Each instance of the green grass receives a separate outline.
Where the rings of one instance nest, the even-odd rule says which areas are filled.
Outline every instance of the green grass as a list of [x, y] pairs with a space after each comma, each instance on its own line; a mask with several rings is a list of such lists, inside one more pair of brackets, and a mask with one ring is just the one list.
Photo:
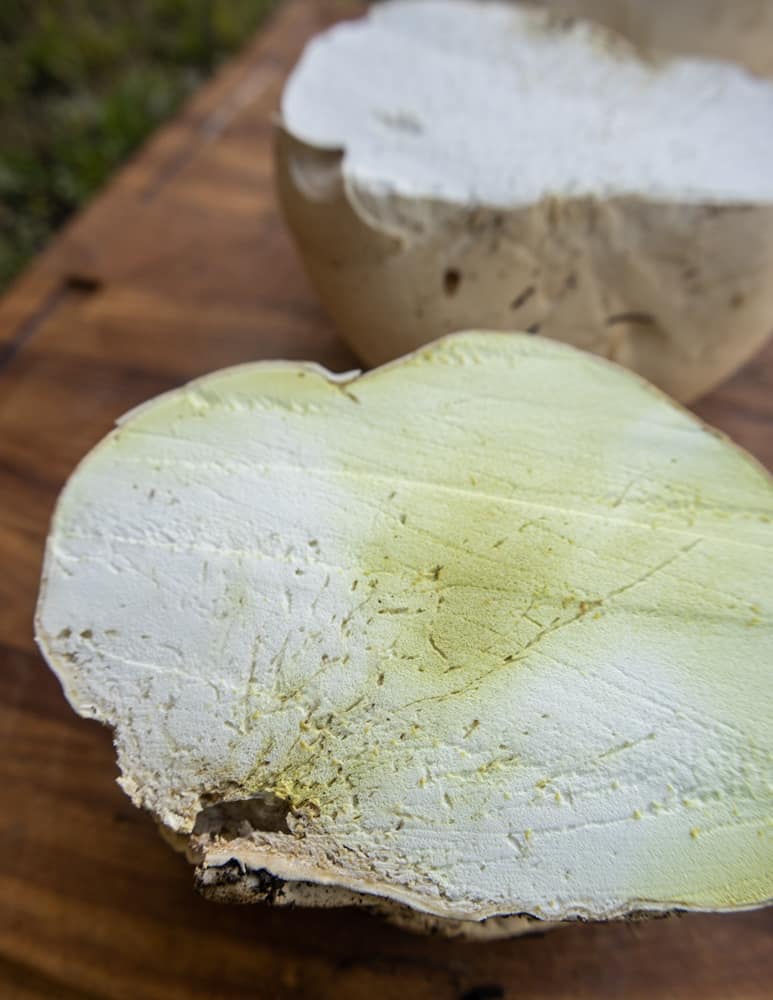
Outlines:
[[0, 288], [4, 287], [76, 207], [82, 204], [161, 121], [168, 117], [226, 56], [242, 45], [272, 5], [274, 0], [0, 0]]

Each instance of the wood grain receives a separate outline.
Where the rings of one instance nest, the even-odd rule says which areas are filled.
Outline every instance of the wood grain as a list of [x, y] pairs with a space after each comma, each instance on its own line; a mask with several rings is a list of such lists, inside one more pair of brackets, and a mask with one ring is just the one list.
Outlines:
[[[0, 848], [0, 998], [297, 998], [399, 1000], [495, 998], [761, 998], [773, 995], [773, 913], [692, 917], [630, 925], [576, 926], [544, 937], [476, 946], [410, 936], [353, 911], [283, 911], [211, 905], [193, 894], [189, 867], [160, 840], [150, 820], [132, 807], [115, 783], [116, 767], [109, 731], [76, 717], [33, 647], [31, 622], [47, 525], [58, 490], [81, 456], [109, 430], [116, 417], [145, 398], [213, 368], [263, 357], [313, 358], [338, 371], [356, 366], [314, 300], [277, 214], [271, 170], [271, 119], [283, 78], [308, 37], [328, 23], [360, 11], [354, 0], [290, 0], [264, 32], [166, 127], [0, 301], [0, 704]], [[773, 346], [695, 409], [773, 467]]]

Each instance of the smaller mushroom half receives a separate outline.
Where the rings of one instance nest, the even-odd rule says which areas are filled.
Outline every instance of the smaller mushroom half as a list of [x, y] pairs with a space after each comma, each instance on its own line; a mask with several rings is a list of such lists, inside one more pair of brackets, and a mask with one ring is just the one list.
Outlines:
[[310, 43], [284, 90], [276, 148], [278, 183], [284, 211], [317, 292], [342, 333], [367, 365], [382, 363], [450, 331], [468, 328], [519, 329], [571, 343], [629, 366], [682, 401], [707, 391], [754, 354], [773, 328], [773, 82], [753, 76], [734, 64], [642, 54], [620, 36], [598, 26], [504, 3], [418, 0], [379, 4], [364, 18], [335, 27]]

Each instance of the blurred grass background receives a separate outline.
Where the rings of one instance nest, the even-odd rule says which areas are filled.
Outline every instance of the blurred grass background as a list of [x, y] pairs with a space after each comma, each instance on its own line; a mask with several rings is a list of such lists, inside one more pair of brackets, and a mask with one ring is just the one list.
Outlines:
[[72, 211], [82, 204], [161, 121], [168, 117], [226, 56], [241, 46], [274, 4], [274, 0], [0, 0], [0, 289], [6, 286]]

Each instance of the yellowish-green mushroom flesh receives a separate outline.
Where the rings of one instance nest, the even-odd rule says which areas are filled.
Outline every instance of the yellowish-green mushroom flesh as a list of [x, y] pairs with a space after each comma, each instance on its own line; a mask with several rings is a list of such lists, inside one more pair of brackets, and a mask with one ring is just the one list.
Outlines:
[[517, 334], [457, 334], [365, 376], [334, 376], [317, 366], [283, 362], [251, 364], [209, 376], [135, 410], [80, 466], [61, 497], [50, 535], [37, 621], [39, 643], [77, 711], [114, 725], [124, 789], [172, 830], [188, 836], [207, 805], [253, 798], [287, 805], [287, 821], [197, 838], [204, 869], [232, 860], [287, 881], [337, 887], [460, 921], [524, 912], [548, 920], [617, 917], [633, 911], [732, 910], [764, 905], [773, 897], [773, 495], [770, 477], [751, 458], [633, 375], [555, 342]]

